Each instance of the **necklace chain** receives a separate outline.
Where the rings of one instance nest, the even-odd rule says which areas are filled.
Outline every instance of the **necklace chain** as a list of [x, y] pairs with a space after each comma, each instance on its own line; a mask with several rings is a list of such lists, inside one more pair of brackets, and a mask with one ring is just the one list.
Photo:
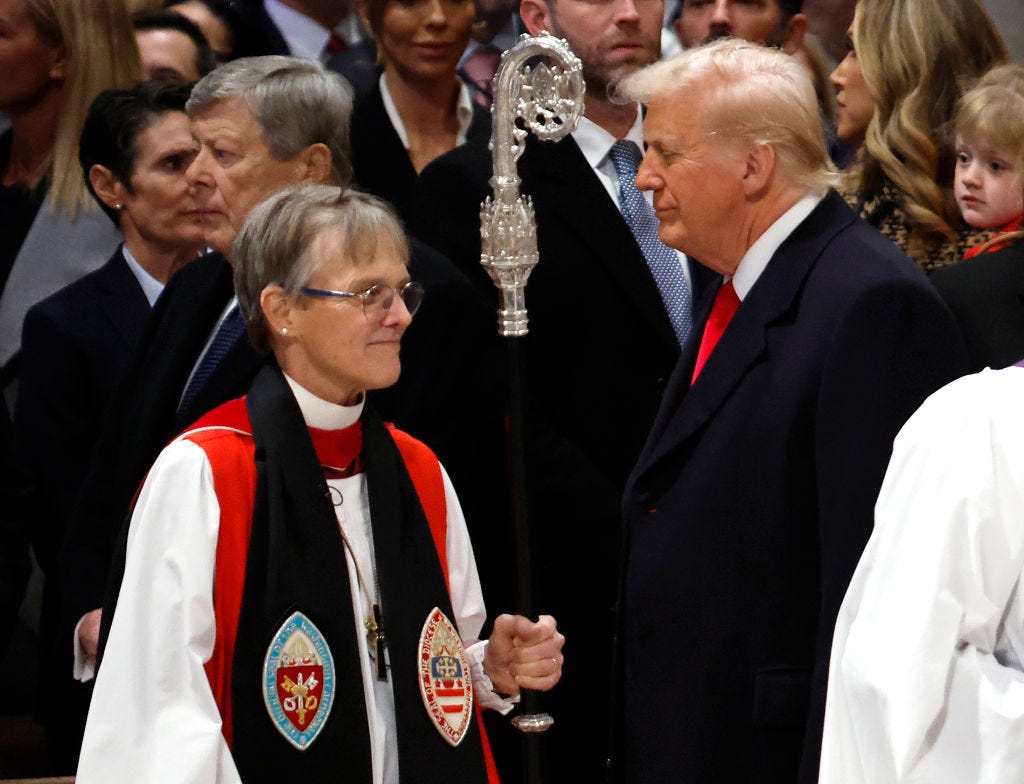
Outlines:
[[[385, 644], [387, 640], [380, 604], [381, 591], [376, 566], [372, 564], [374, 581], [375, 595], [370, 594], [368, 584], [364, 579], [355, 551], [348, 537], [341, 519], [339, 517], [338, 526], [344, 545], [350, 556], [356, 571], [357, 581], [371, 608], [371, 613], [363, 620], [363, 625], [366, 630], [366, 637], [370, 650], [370, 654], [376, 666], [376, 675], [379, 680], [387, 680], [387, 664], [385, 660]], [[339, 491], [341, 498], [335, 505], [340, 507], [344, 500]]]

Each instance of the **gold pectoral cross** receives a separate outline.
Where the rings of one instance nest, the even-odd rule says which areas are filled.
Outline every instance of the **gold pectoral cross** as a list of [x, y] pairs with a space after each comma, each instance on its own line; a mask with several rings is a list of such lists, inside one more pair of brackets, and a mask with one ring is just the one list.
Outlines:
[[378, 680], [387, 680], [387, 666], [385, 660], [384, 642], [387, 642], [379, 605], [375, 603], [372, 607], [372, 617], [365, 618], [364, 625], [367, 631], [367, 641], [371, 648], [372, 656], [376, 664]]

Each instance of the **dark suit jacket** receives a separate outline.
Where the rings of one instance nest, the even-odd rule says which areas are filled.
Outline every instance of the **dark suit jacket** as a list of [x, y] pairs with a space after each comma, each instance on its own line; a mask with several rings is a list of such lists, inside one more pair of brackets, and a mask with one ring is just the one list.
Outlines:
[[246, 47], [252, 55], [290, 55], [291, 52], [280, 30], [266, 11], [262, 0], [244, 0], [236, 6], [236, 10], [244, 23], [245, 41]]
[[[23, 337], [23, 367], [14, 425], [20, 467], [28, 472], [37, 557], [47, 574], [53, 569], [68, 519], [99, 433], [102, 417], [140, 339], [151, 310], [148, 301], [119, 249], [104, 266], [32, 307], [26, 316]], [[54, 493], [55, 467], [59, 469], [61, 491]]]
[[[585, 781], [599, 781], [604, 769], [613, 605], [621, 537], [620, 503], [622, 487], [647, 434], [679, 349], [655, 282], [626, 223], [573, 140], [544, 144], [531, 137], [519, 165], [523, 193], [532, 196], [536, 214], [539, 260], [526, 289], [530, 334], [521, 340], [527, 369], [529, 515], [537, 536], [537, 611], [556, 615], [572, 659], [558, 688], [543, 697], [557, 721], [545, 737], [552, 781], [572, 774]], [[499, 293], [480, 265], [480, 203], [490, 192], [491, 160], [485, 141], [462, 146], [433, 162], [421, 173], [412, 231], [450, 257], [473, 281], [494, 309]], [[481, 574], [486, 596], [507, 595], [512, 572]], [[701, 268], [694, 272], [698, 283], [710, 276]]]
[[[387, 114], [378, 83], [373, 90], [357, 100], [353, 110], [351, 124], [351, 148], [355, 182], [362, 188], [390, 202], [406, 223], [410, 221], [417, 175], [409, 156]], [[490, 131], [489, 113], [474, 104], [474, 116], [467, 133], [467, 140], [486, 144]]]
[[382, 67], [377, 61], [377, 48], [372, 38], [366, 38], [348, 46], [339, 53], [330, 55], [325, 62], [325, 67], [343, 76], [349, 83], [357, 100], [377, 89]]
[[973, 372], [986, 367], [1001, 368], [1009, 366], [1024, 357], [1024, 240], [1018, 240], [1005, 248], [965, 260], [955, 265], [937, 268], [928, 274], [931, 281], [956, 318], [964, 335]]
[[71, 643], [60, 632], [60, 595], [57, 556], [100, 429], [103, 415], [138, 343], [150, 313], [150, 305], [119, 249], [103, 266], [33, 306], [26, 315], [22, 340], [22, 371], [14, 420], [14, 450], [4, 483], [13, 479], [14, 498], [4, 498], [4, 526], [13, 525], [31, 533], [33, 551], [46, 577], [40, 623], [40, 670], [48, 673], [38, 701], [64, 770], [73, 770], [84, 725], [89, 692], [71, 680]]
[[178, 415], [178, 403], [194, 365], [233, 292], [230, 267], [219, 254], [210, 254], [191, 263], [176, 274], [158, 300], [137, 354], [119, 390], [103, 430], [83, 491], [71, 520], [61, 559], [61, 572], [65, 589], [65, 619], [72, 627], [83, 614], [102, 605], [110, 559], [134, 493], [160, 450], [184, 427], [221, 402], [242, 395], [263, 360], [243, 338], [232, 349], [187, 410]]
[[[966, 370], [963, 343], [950, 314], [913, 264], [831, 193], [783, 243], [741, 305], [694, 385], [689, 387], [697, 347], [683, 353], [625, 493], [624, 506], [628, 537], [622, 606], [620, 778], [630, 782], [816, 782], [828, 662], [835, 616], [872, 525], [872, 510], [897, 430], [928, 394]], [[706, 321], [712, 297], [702, 302], [701, 325]]]

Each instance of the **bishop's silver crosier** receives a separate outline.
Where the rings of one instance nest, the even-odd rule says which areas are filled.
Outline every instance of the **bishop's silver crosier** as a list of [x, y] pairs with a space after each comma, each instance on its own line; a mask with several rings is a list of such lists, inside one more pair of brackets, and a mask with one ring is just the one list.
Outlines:
[[[481, 205], [481, 262], [502, 295], [502, 307], [499, 311], [499, 335], [518, 338], [528, 333], [525, 288], [529, 274], [538, 262], [535, 218], [531, 199], [520, 196], [516, 163], [522, 154], [529, 131], [544, 141], [557, 141], [573, 131], [583, 110], [585, 89], [581, 63], [564, 40], [543, 31], [537, 36], [522, 35], [517, 43], [505, 52], [494, 78], [493, 92], [491, 148], [494, 173], [490, 181], [494, 193]], [[540, 57], [552, 61], [551, 67], [544, 60], [530, 65]]]
[[[504, 53], [493, 83], [492, 130], [490, 145], [493, 161], [492, 194], [481, 205], [481, 262], [502, 295], [497, 321], [499, 332], [507, 341], [509, 380], [508, 417], [508, 463], [510, 471], [510, 506], [516, 544], [517, 575], [516, 588], [517, 612], [535, 618], [532, 594], [531, 540], [527, 518], [525, 448], [525, 397], [524, 364], [520, 344], [529, 331], [524, 292], [529, 275], [538, 262], [535, 215], [531, 199], [520, 195], [516, 163], [522, 154], [530, 131], [542, 140], [557, 141], [573, 131], [582, 113], [585, 87], [581, 63], [565, 41], [543, 31], [537, 36], [523, 35], [517, 43]], [[554, 723], [553, 717], [538, 710], [536, 692], [523, 690], [521, 712], [512, 722], [524, 735], [525, 780], [531, 784], [542, 781], [537, 738]]]

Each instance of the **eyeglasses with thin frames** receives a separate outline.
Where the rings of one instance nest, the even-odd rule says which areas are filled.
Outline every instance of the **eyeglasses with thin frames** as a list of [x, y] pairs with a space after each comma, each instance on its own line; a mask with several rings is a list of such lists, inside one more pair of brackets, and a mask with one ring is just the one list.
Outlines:
[[361, 301], [365, 317], [369, 320], [379, 320], [391, 309], [396, 294], [401, 298], [410, 315], [414, 315], [422, 302], [425, 291], [422, 285], [414, 281], [408, 281], [397, 290], [385, 284], [376, 284], [362, 292], [350, 292], [303, 287], [299, 290], [303, 295], [339, 299], [357, 299]]

